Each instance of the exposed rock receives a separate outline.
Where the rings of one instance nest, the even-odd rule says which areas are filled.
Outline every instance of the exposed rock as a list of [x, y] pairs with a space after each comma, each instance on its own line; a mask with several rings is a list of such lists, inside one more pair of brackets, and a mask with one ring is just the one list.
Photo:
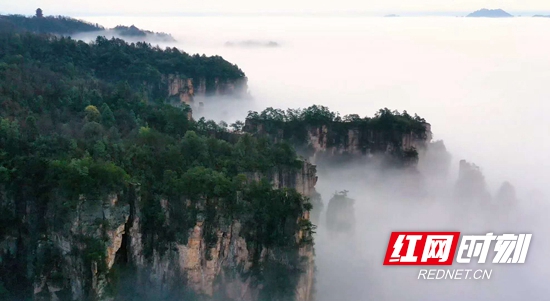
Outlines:
[[177, 99], [177, 104], [184, 104], [190, 106], [192, 110], [197, 110], [201, 106], [208, 102], [208, 97], [213, 96], [228, 96], [238, 98], [247, 97], [248, 93], [247, 79], [245, 78], [234, 80], [221, 80], [217, 78], [211, 79], [201, 78], [197, 80], [190, 78], [186, 78], [172, 74], [164, 77], [164, 81], [167, 83], [168, 96]]
[[515, 207], [518, 203], [517, 197], [516, 195], [515, 188], [508, 182], [504, 182], [500, 187], [495, 196], [496, 206], [500, 207], [504, 209], [511, 209]]
[[491, 200], [491, 196], [486, 187], [485, 179], [481, 171], [480, 167], [472, 163], [470, 163], [465, 160], [461, 160], [459, 167], [459, 176], [455, 188], [455, 196], [465, 202], [469, 202], [487, 204]]
[[[405, 156], [399, 159], [406, 159], [406, 152], [412, 150], [424, 150], [432, 138], [431, 127], [429, 123], [424, 123], [425, 132], [421, 135], [412, 131], [403, 133], [390, 133], [383, 131], [377, 131], [370, 129], [361, 129], [352, 125], [342, 124], [347, 127], [343, 132], [332, 129], [327, 125], [309, 126], [306, 129], [306, 136], [305, 141], [294, 142], [294, 146], [301, 155], [308, 159], [312, 163], [317, 164], [321, 161], [336, 162], [362, 157], [369, 158], [378, 154], [393, 154], [397, 156]], [[275, 141], [282, 141], [289, 134], [280, 129], [275, 134], [267, 132], [263, 123], [251, 119], [247, 119], [243, 131], [258, 135], [267, 134]]]
[[427, 176], [432, 176], [430, 177], [445, 179], [449, 172], [452, 156], [447, 150], [445, 146], [443, 141], [439, 140], [439, 141], [432, 142], [425, 144], [426, 147], [419, 149], [419, 161], [418, 168], [421, 173]]
[[[138, 277], [136, 287], [141, 287], [160, 296], [168, 295], [170, 289], [176, 286], [184, 286], [195, 294], [210, 297], [222, 294], [226, 300], [235, 300], [252, 301], [257, 300], [261, 287], [252, 286], [253, 279], [249, 276], [245, 277], [240, 276], [250, 271], [254, 264], [252, 255], [245, 239], [240, 235], [242, 226], [238, 220], [231, 221], [216, 230], [216, 241], [210, 248], [206, 243], [204, 230], [205, 224], [204, 220], [199, 220], [191, 231], [186, 244], [174, 243], [167, 247], [167, 251], [162, 255], [156, 252], [151, 260], [146, 259], [143, 252], [139, 212], [133, 212], [128, 220], [124, 234], [129, 242], [127, 251], [129, 257], [127, 262], [135, 265]], [[315, 166], [304, 161], [302, 168], [295, 171], [277, 171], [268, 177], [276, 188], [294, 188], [303, 195], [308, 196], [315, 195], [315, 186], [317, 179]], [[296, 290], [296, 301], [308, 301], [313, 299], [314, 269], [314, 253], [312, 245], [304, 245], [299, 250], [299, 255], [305, 258], [305, 269], [299, 278]], [[257, 174], [250, 174], [249, 179], [253, 182], [261, 177]], [[301, 230], [296, 236], [297, 240], [304, 238]], [[263, 250], [260, 258], [264, 258], [270, 254]], [[307, 220], [311, 217], [307, 211], [302, 218]], [[140, 202], [137, 198], [134, 202]]]
[[70, 217], [73, 221], [68, 231], [57, 230], [52, 228], [49, 235], [37, 246], [37, 260], [42, 261], [46, 264], [54, 264], [51, 268], [39, 271], [34, 284], [34, 294], [36, 300], [66, 300], [64, 296], [70, 296], [74, 299], [85, 299], [91, 289], [94, 296], [100, 300], [104, 299], [107, 282], [105, 276], [107, 271], [113, 266], [115, 255], [121, 246], [125, 224], [130, 214], [130, 206], [126, 204], [120, 204], [117, 200], [118, 196], [113, 195], [107, 202], [103, 202], [81, 198], [78, 203], [76, 209]]
[[355, 202], [354, 200], [347, 197], [347, 191], [343, 191], [338, 193], [335, 193], [333, 197], [329, 202], [327, 209], [327, 230], [337, 233], [353, 233], [355, 226], [354, 204]]
[[[148, 215], [139, 210], [145, 206], [137, 183], [129, 186], [105, 199], [88, 199], [83, 196], [75, 200], [61, 198], [48, 204], [52, 208], [44, 208], [44, 237], [33, 239], [38, 245], [29, 244], [29, 239], [16, 232], [0, 242], [0, 262], [7, 260], [16, 253], [20, 262], [31, 262], [25, 270], [31, 275], [33, 292], [33, 300], [123, 300], [116, 293], [122, 292], [131, 294], [126, 299], [135, 301], [180, 297], [190, 293], [207, 299], [222, 295], [225, 300], [238, 300], [251, 301], [258, 300], [262, 287], [255, 284], [254, 276], [249, 273], [260, 262], [270, 259], [284, 265], [284, 258], [275, 250], [251, 245], [245, 238], [246, 230], [239, 220], [218, 221], [212, 230], [212, 222], [198, 217], [192, 220], [193, 225], [181, 231], [186, 235], [184, 239], [173, 239], [161, 244], [157, 243], [161, 230], [156, 229], [154, 238], [146, 231]], [[294, 188], [297, 192], [309, 197], [317, 196], [315, 189], [317, 179], [316, 166], [303, 161], [298, 169], [276, 170], [267, 176], [275, 188]], [[310, 301], [313, 296], [314, 271], [313, 246], [309, 244], [301, 244], [294, 249], [299, 256], [304, 257], [303, 269], [295, 280], [296, 301]], [[160, 208], [160, 215], [164, 214], [162, 227], [176, 222], [171, 209], [173, 203], [156, 194], [153, 200]], [[21, 210], [23, 219], [32, 219], [31, 213], [36, 212], [36, 203], [28, 201]], [[309, 232], [301, 228], [292, 236], [298, 243], [310, 239]], [[295, 221], [300, 227], [311, 218], [307, 211]], [[260, 179], [260, 174], [250, 174], [249, 180]], [[1, 196], [0, 201], [7, 208], [8, 198]], [[60, 204], [69, 210], [60, 212]], [[214, 233], [214, 238], [209, 238], [206, 233]], [[126, 285], [124, 289], [117, 289], [117, 285]], [[172, 295], [179, 290], [184, 293]]]

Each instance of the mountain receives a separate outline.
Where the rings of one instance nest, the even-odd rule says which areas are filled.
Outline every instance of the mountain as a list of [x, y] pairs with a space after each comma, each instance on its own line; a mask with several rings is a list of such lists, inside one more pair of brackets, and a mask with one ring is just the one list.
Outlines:
[[[342, 117], [322, 106], [284, 111], [269, 108], [261, 112], [250, 112], [243, 127], [235, 123], [232, 131], [223, 123], [192, 118], [193, 96], [229, 95], [236, 98], [247, 91], [245, 72], [220, 56], [190, 55], [176, 48], [162, 49], [143, 42], [128, 43], [120, 39], [99, 37], [89, 44], [69, 37], [35, 33], [31, 25], [22, 26], [8, 21], [0, 35], [0, 238], [0, 300], [245, 300], [284, 300], [311, 301], [314, 290], [313, 233], [315, 228], [309, 216], [322, 205], [316, 189], [317, 167], [299, 156], [297, 149], [307, 158], [327, 162], [354, 156], [374, 161], [377, 155], [395, 169], [415, 168], [419, 154], [431, 137], [429, 124], [419, 116], [382, 109], [372, 118], [349, 115]], [[143, 35], [138, 28], [118, 28], [130, 35]], [[340, 210], [336, 207], [335, 216], [345, 216], [351, 207]], [[65, 27], [63, 33], [75, 32], [73, 27]], [[100, 27], [88, 24], [90, 32]]]
[[501, 9], [483, 9], [476, 11], [466, 16], [469, 17], [479, 17], [498, 18], [513, 17], [512, 15], [508, 13]]
[[545, 18], [550, 18], [550, 15], [535, 15], [532, 17]]
[[144, 38], [151, 37], [168, 42], [169, 41], [176, 41], [170, 34], [159, 32], [154, 32], [146, 30], [140, 29], [133, 25], [129, 26], [119, 25], [110, 30], [124, 38], [125, 37]]
[[30, 17], [19, 15], [0, 15], [0, 28], [11, 28], [18, 31], [28, 31], [38, 33], [46, 33], [64, 35], [68, 35], [78, 33], [100, 31], [105, 30], [105, 28], [99, 25], [63, 16], [51, 16], [37, 17], [39, 16]]
[[275, 48], [280, 46], [278, 42], [272, 41], [248, 40], [244, 40], [242, 41], [229, 41], [225, 43], [225, 46], [230, 47], [236, 47], [253, 48], [258, 47]]
[[99, 37], [92, 43], [52, 35], [13, 31], [0, 33], [0, 204], [0, 300], [220, 300], [264, 300], [270, 296], [280, 300], [311, 300], [314, 270], [310, 196], [315, 195], [316, 167], [299, 159], [292, 147], [283, 141], [275, 142], [248, 134], [233, 132], [215, 122], [190, 118], [190, 108], [171, 93], [189, 93], [177, 83], [203, 83], [205, 97], [222, 90], [221, 85], [246, 78], [238, 67], [217, 56], [191, 55], [174, 48], [161, 49], [142, 42], [128, 44], [122, 40]]
[[17, 31], [21, 32], [26, 31], [36, 33], [61, 35], [66, 36], [72, 36], [85, 33], [91, 33], [108, 36], [110, 35], [125, 38], [136, 38], [141, 39], [148, 38], [152, 38], [158, 41], [168, 42], [176, 40], [170, 34], [153, 32], [137, 28], [133, 25], [128, 27], [120, 25], [110, 29], [104, 27], [96, 23], [92, 23], [64, 16], [43, 16], [40, 14], [32, 17], [20, 15], [0, 15], [0, 31]]
[[418, 151], [425, 149], [427, 142], [431, 140], [431, 127], [425, 120], [418, 116], [412, 116], [405, 112], [392, 111], [386, 108], [378, 111], [375, 116], [362, 118], [356, 115], [348, 115], [341, 117], [335, 112], [331, 112], [328, 108], [315, 105], [302, 110], [296, 110], [290, 109], [286, 112], [278, 109], [268, 108], [260, 113], [251, 111], [246, 119], [244, 130], [257, 135], [266, 135], [275, 141], [288, 140], [301, 156], [316, 164], [321, 163], [341, 163], [348, 159], [355, 159], [375, 154], [384, 154], [384, 160], [387, 165], [402, 167], [415, 165], [418, 159]]

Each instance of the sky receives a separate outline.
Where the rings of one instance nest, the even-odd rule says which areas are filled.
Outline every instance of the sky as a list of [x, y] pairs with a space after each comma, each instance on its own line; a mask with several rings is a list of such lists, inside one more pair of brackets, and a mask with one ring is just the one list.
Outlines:
[[121, 14], [128, 15], [175, 14], [216, 13], [223, 14], [246, 13], [383, 13], [413, 13], [424, 12], [431, 13], [470, 12], [482, 8], [501, 8], [513, 13], [550, 11], [550, 2], [546, 0], [417, 0], [371, 0], [367, 1], [349, 0], [334, 1], [330, 0], [264, 0], [260, 1], [250, 0], [192, 0], [162, 0], [150, 1], [120, 0], [116, 1], [108, 0], [83, 1], [77, 0], [25, 0], [21, 1], [5, 0], [0, 0], [0, 13], [32, 14], [37, 7], [42, 8], [46, 15], [97, 15], [102, 14], [117, 15]]

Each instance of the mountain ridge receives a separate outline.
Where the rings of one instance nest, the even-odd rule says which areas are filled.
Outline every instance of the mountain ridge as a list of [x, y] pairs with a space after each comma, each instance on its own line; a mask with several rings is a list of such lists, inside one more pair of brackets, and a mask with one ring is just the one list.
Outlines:
[[167, 42], [172, 42], [176, 40], [170, 34], [159, 32], [155, 32], [138, 28], [133, 25], [129, 26], [119, 25], [113, 28], [107, 28], [96, 23], [92, 23], [86, 21], [65, 16], [43, 16], [41, 15], [29, 16], [13, 14], [3, 15], [0, 14], [0, 30], [5, 31], [10, 31], [10, 30], [22, 32], [26, 31], [35, 33], [60, 35], [65, 36], [71, 36], [86, 33], [96, 33], [99, 35], [117, 35], [123, 38], [145, 38], [150, 37]]
[[488, 9], [484, 8], [480, 10], [478, 10], [467, 15], [467, 17], [478, 17], [497, 18], [503, 18], [512, 17], [514, 16], [501, 9]]

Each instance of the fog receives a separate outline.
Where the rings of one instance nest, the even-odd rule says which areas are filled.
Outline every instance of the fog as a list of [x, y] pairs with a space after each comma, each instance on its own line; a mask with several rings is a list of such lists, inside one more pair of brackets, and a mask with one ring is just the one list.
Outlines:
[[[536, 210], [522, 205], [498, 209], [498, 199], [493, 200], [494, 204], [488, 208], [468, 199], [458, 200], [453, 196], [456, 177], [449, 176], [442, 184], [439, 178], [424, 177], [424, 187], [428, 188], [425, 194], [412, 194], [419, 186], [415, 183], [408, 186], [402, 177], [411, 177], [405, 174], [383, 173], [374, 175], [359, 165], [354, 167], [330, 168], [320, 173], [318, 186], [325, 203], [337, 189], [349, 190], [348, 197], [355, 199], [355, 232], [349, 235], [327, 231], [325, 222], [321, 220], [316, 238], [317, 282], [317, 301], [348, 300], [446, 300], [450, 301], [477, 300], [545, 300], [550, 291], [545, 282], [549, 274], [550, 262], [547, 258], [545, 250], [550, 246], [546, 239], [548, 234], [547, 223], [548, 206], [540, 204]], [[403, 267], [382, 265], [388, 242], [389, 234], [393, 231], [459, 231], [463, 234], [508, 233], [534, 233], [526, 263], [522, 265], [485, 263], [459, 264], [455, 263], [451, 266]], [[467, 269], [493, 269], [491, 280], [417, 280], [420, 268]]]
[[72, 38], [89, 42], [95, 41], [98, 36], [103, 36], [109, 39], [113, 38], [117, 38], [125, 40], [126, 42], [133, 43], [145, 41], [153, 45], [157, 45], [160, 43], [165, 43], [174, 40], [169, 36], [163, 36], [163, 33], [145, 33], [145, 37], [138, 37], [126, 35], [127, 36], [121, 35], [115, 30], [111, 29], [104, 29], [106, 30], [95, 31], [82, 33], [78, 33], [71, 36]]
[[[409, 175], [397, 173], [377, 173], [360, 164], [341, 166], [320, 166], [317, 190], [322, 194], [325, 210], [333, 192], [346, 189], [355, 201], [355, 230], [353, 234], [337, 236], [328, 233], [322, 219], [316, 237], [317, 301], [348, 300], [546, 300], [550, 290], [546, 283], [550, 273], [550, 262], [546, 257], [548, 228], [548, 174], [550, 146], [549, 90], [550, 66], [550, 19], [523, 18], [503, 19], [474, 19], [445, 17], [417, 18], [215, 17], [131, 18], [89, 17], [84, 19], [110, 27], [120, 24], [131, 25], [150, 30], [171, 33], [178, 42], [169, 44], [190, 53], [218, 54], [242, 68], [249, 78], [249, 89], [253, 100], [242, 101], [205, 100], [202, 116], [230, 122], [244, 119], [248, 110], [261, 110], [269, 106], [285, 109], [321, 104], [343, 114], [372, 115], [382, 107], [416, 113], [431, 123], [434, 139], [442, 139], [452, 156], [449, 175], [423, 175], [421, 186], [404, 180]], [[464, 234], [534, 233], [526, 263], [522, 265], [479, 265], [472, 268], [493, 269], [491, 280], [417, 280], [419, 267], [402, 268], [382, 265], [390, 231], [460, 231]], [[467, 205], [458, 201], [454, 194], [458, 173], [458, 163], [462, 158], [481, 166], [488, 188], [493, 197], [503, 181], [509, 181], [515, 188], [519, 203], [507, 211], [488, 209], [474, 203]], [[273, 41], [279, 47], [227, 47], [226, 43], [236, 41]], [[422, 194], [411, 196], [410, 191], [420, 186], [426, 189]], [[429, 158], [420, 157], [421, 163], [429, 167]], [[455, 263], [451, 268], [466, 268]]]

